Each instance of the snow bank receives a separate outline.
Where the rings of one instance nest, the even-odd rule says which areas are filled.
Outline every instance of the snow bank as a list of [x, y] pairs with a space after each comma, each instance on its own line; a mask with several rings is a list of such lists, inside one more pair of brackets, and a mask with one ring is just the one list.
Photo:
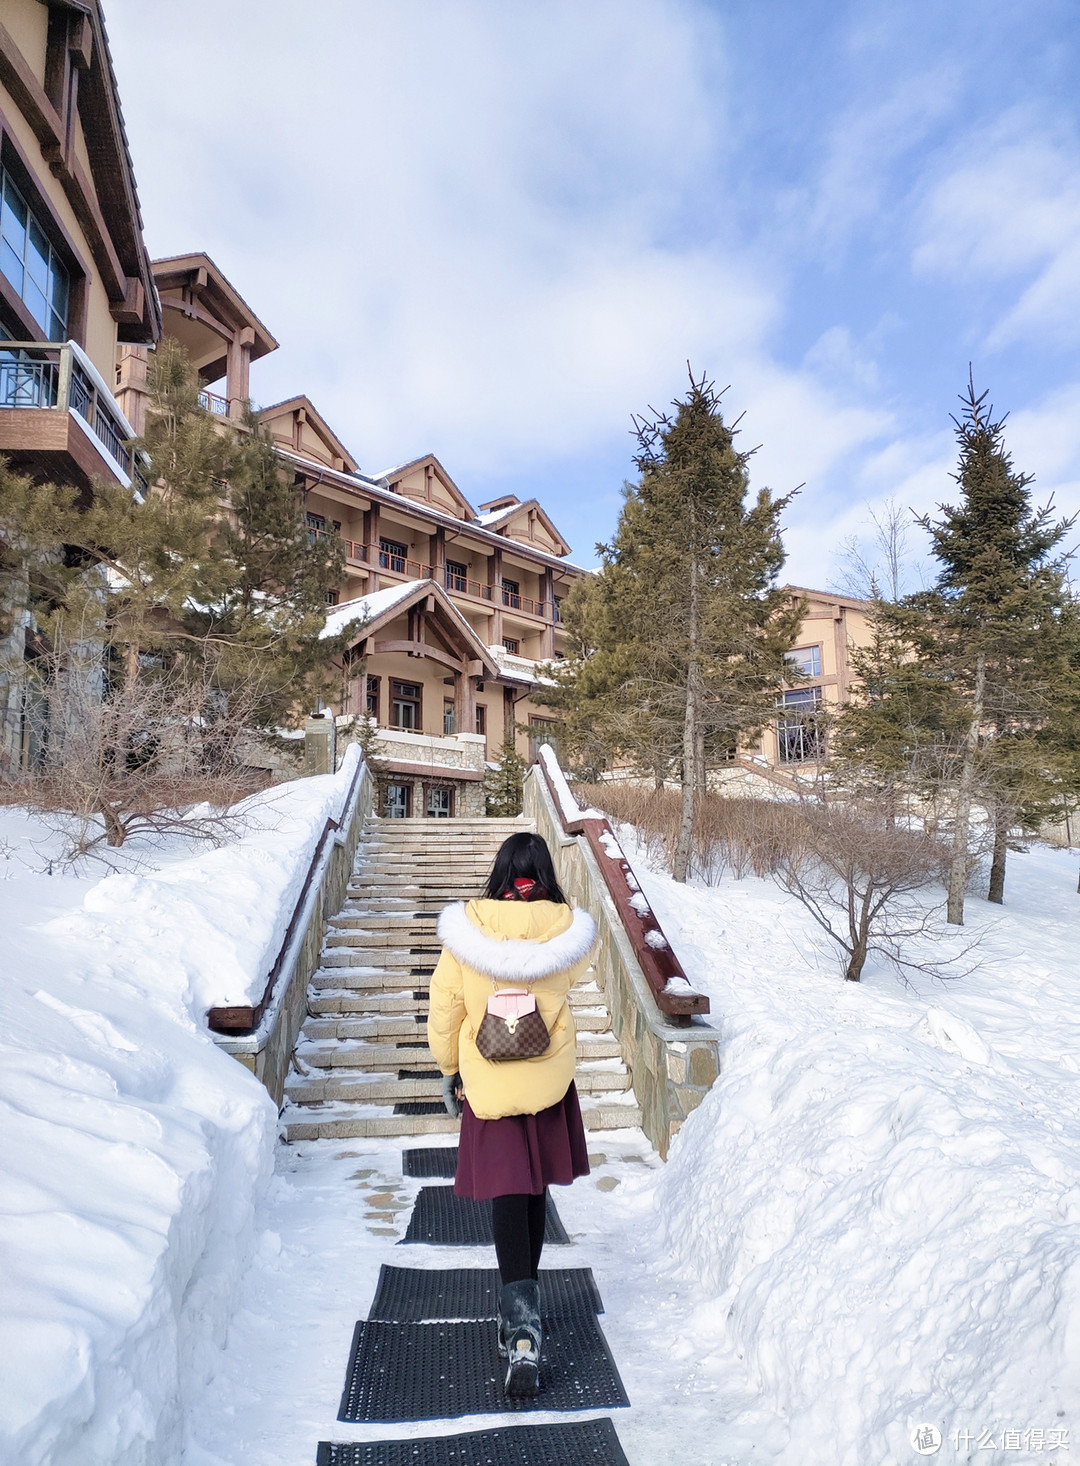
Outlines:
[[171, 849], [143, 854], [161, 868], [89, 880], [48, 874], [49, 836], [18, 812], [0, 811], [0, 920], [5, 930], [0, 1015], [0, 1262], [5, 1282], [0, 1335], [0, 1462], [27, 1466], [166, 1466], [179, 1458], [185, 1399], [208, 1377], [252, 1243], [255, 1203], [272, 1165], [277, 1114], [266, 1092], [243, 1067], [212, 1044], [203, 1015], [212, 1002], [243, 1002], [278, 950], [291, 907], [325, 818], [339, 808], [357, 755], [354, 749], [342, 774], [279, 787], [249, 804], [247, 826], [233, 845], [196, 855]]
[[915, 1460], [909, 1432], [920, 1423], [936, 1425], [950, 1460], [1006, 1461], [1077, 1442], [1080, 1417], [1080, 1007], [1076, 1001], [1076, 957], [1080, 931], [1074, 860], [1066, 852], [1039, 850], [1011, 861], [1009, 903], [1003, 912], [972, 899], [966, 932], [981, 928], [981, 967], [963, 980], [913, 993], [879, 970], [858, 986], [841, 981], [832, 954], [818, 948], [807, 913], [765, 881], [728, 881], [710, 890], [680, 888], [637, 861], [637, 873], [693, 984], [713, 996], [713, 1021], [723, 1028], [722, 1077], [679, 1134], [657, 1190], [665, 1243], [699, 1279], [706, 1298], [688, 1327], [699, 1362], [735, 1349], [767, 1407], [789, 1423], [788, 1444], [767, 1458], [785, 1466], [850, 1466]]

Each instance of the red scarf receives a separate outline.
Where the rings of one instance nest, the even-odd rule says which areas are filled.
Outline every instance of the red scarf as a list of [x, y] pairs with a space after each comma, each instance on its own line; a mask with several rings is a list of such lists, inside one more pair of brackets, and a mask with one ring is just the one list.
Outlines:
[[525, 901], [547, 899], [547, 891], [530, 878], [520, 877], [514, 880], [512, 888], [507, 890], [501, 899]]

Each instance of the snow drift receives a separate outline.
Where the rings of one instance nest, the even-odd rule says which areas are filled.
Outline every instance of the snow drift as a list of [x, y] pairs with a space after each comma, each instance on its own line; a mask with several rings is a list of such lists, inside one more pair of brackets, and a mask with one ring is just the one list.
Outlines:
[[702, 1283], [703, 1301], [690, 1327], [694, 1338], [737, 1350], [765, 1404], [789, 1422], [788, 1445], [771, 1459], [786, 1466], [849, 1466], [912, 1461], [911, 1428], [933, 1423], [952, 1460], [998, 1461], [1069, 1445], [1080, 1422], [1080, 1014], [1075, 995], [1080, 914], [1073, 859], [1045, 848], [1012, 862], [1010, 904], [1003, 913], [971, 900], [968, 925], [982, 928], [981, 966], [964, 980], [908, 991], [882, 970], [859, 986], [841, 981], [831, 952], [817, 950], [807, 914], [763, 880], [727, 881], [711, 890], [681, 888], [637, 862], [637, 875], [695, 985], [713, 997], [713, 1020], [723, 1028], [721, 1079], [679, 1134], [657, 1189], [665, 1242]]
[[214, 1046], [204, 1023], [207, 1006], [243, 1002], [263, 984], [326, 817], [338, 813], [359, 752], [352, 748], [339, 775], [283, 785], [249, 802], [242, 834], [227, 847], [201, 852], [143, 851], [158, 868], [111, 875], [95, 882], [47, 874], [48, 835], [16, 811], [2, 812], [0, 910], [4, 931], [4, 971], [0, 997], [0, 1256], [5, 1283], [0, 1345], [6, 1364], [0, 1379], [0, 1460], [13, 1466], [161, 1466], [179, 1459], [185, 1402], [207, 1375], [224, 1334], [236, 1284], [253, 1246], [255, 1204], [272, 1166], [277, 1114], [266, 1092], [242, 1066]]

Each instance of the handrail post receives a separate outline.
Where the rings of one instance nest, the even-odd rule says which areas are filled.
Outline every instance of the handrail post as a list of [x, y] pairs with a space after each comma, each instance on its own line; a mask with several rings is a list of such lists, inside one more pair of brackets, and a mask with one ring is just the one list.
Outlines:
[[73, 353], [70, 344], [62, 344], [59, 349], [59, 364], [56, 408], [62, 412], [67, 412], [69, 406], [71, 381], [73, 368]]

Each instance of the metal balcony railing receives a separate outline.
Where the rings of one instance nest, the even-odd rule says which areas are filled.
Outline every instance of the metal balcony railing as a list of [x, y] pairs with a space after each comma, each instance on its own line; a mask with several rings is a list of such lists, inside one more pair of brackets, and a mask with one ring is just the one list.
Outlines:
[[99, 446], [115, 463], [129, 482], [145, 492], [146, 482], [142, 461], [131, 445], [135, 434], [99, 373], [76, 342], [58, 343], [0, 341], [0, 409], [27, 408], [78, 414]]
[[199, 404], [207, 411], [215, 415], [229, 416], [229, 399], [206, 390], [201, 390], [198, 395]]

